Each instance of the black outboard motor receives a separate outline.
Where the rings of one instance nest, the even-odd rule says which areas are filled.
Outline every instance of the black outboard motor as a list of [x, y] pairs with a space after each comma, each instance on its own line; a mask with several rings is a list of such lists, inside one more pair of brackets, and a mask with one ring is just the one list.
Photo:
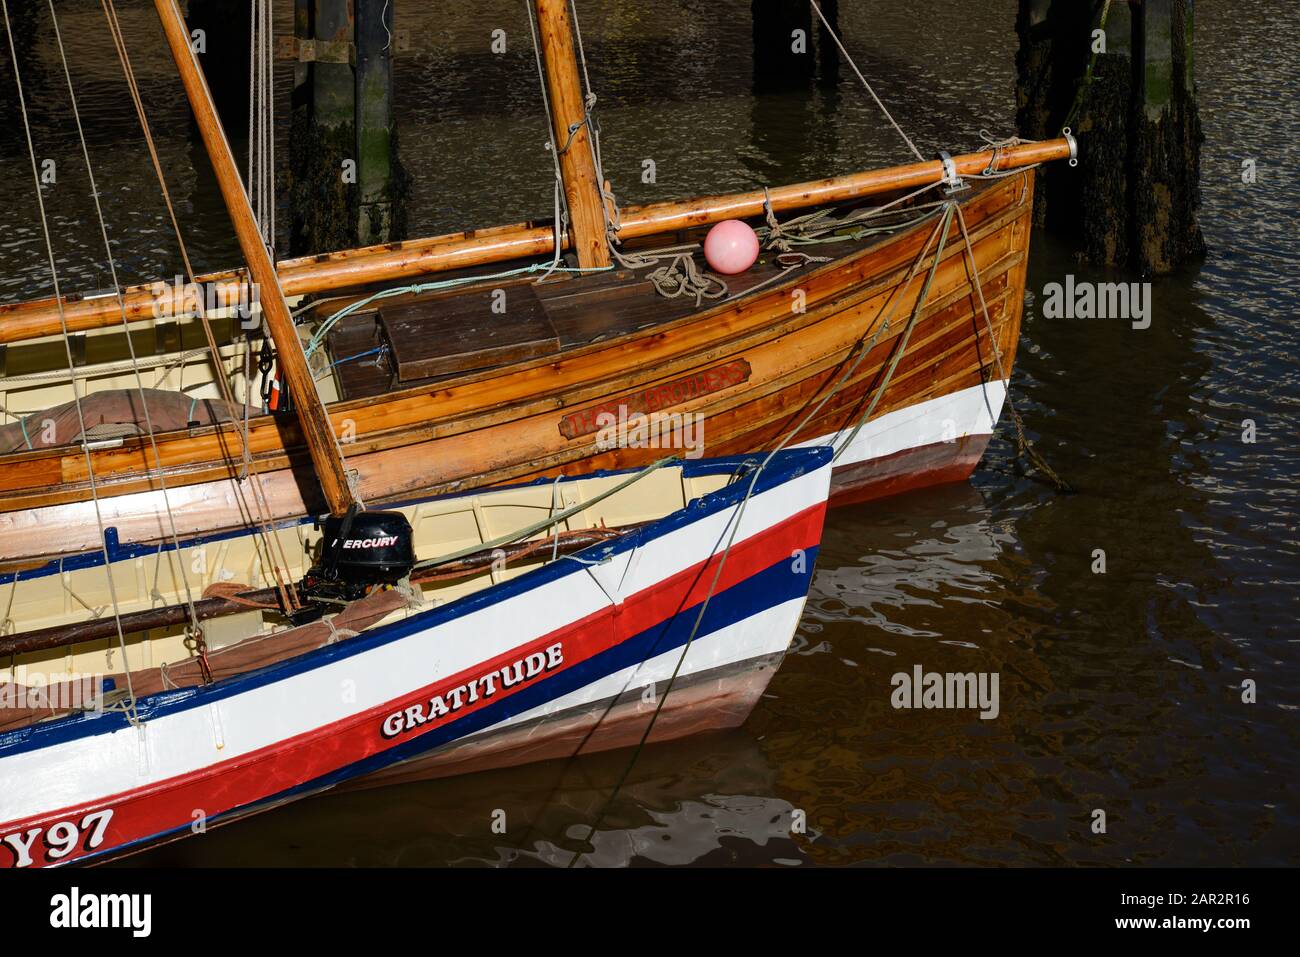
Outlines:
[[341, 517], [329, 517], [320, 524], [324, 535], [319, 559], [303, 580], [302, 589], [308, 601], [329, 603], [350, 601], [362, 597], [374, 587], [395, 584], [410, 574], [415, 564], [412, 527], [403, 513], [392, 511], [359, 511], [355, 506]]

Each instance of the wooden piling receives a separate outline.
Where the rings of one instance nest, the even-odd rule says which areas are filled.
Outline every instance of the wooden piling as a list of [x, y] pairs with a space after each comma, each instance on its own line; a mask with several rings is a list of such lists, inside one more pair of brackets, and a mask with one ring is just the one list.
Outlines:
[[[1021, 136], [1036, 138], [1055, 135], [1062, 125], [1071, 125], [1081, 145], [1078, 168], [1057, 167], [1040, 176], [1035, 210], [1038, 221], [1075, 239], [1086, 262], [1133, 267], [1144, 272], [1167, 273], [1204, 253], [1204, 244], [1197, 221], [1201, 133], [1192, 68], [1192, 0], [1148, 0], [1136, 4], [1111, 0], [1103, 29], [1100, 24], [1101, 0], [1086, 4], [1065, 0], [1019, 0], [1018, 123]], [[1104, 29], [1104, 46], [1092, 31]]]
[[397, 157], [397, 142], [393, 123], [392, 38], [395, 34], [392, 0], [295, 0], [295, 80], [291, 143], [291, 252], [296, 255], [328, 252], [363, 245], [385, 243], [405, 238], [407, 177]]
[[[354, 0], [308, 0], [307, 26], [309, 46], [299, 48], [299, 61], [306, 61], [304, 85], [296, 91], [290, 150], [290, 250], [292, 254], [320, 253], [357, 246], [358, 202], [355, 84], [351, 59], [355, 56], [354, 33]], [[301, 11], [295, 8], [296, 29]]]
[[1141, 91], [1142, 114], [1134, 129], [1135, 171], [1139, 178], [1135, 186], [1134, 240], [1137, 265], [1144, 269], [1161, 273], [1171, 271], [1184, 261], [1204, 253], [1204, 241], [1195, 215], [1200, 203], [1199, 179], [1201, 130], [1192, 71], [1192, 42], [1193, 0], [1148, 0], [1134, 11], [1144, 55]]
[[397, 158], [392, 115], [392, 39], [395, 33], [392, 0], [357, 0], [356, 19], [356, 71], [355, 78], [357, 163], [359, 197], [358, 242], [363, 245], [385, 243], [406, 238], [404, 192], [405, 177]]

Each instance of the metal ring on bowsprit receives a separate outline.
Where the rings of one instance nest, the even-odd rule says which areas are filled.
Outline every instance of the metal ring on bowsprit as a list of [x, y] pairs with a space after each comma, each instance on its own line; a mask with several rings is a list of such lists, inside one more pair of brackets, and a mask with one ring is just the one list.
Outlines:
[[959, 175], [954, 161], [949, 153], [945, 151], [939, 151], [938, 156], [943, 168], [943, 181], [947, 186], [945, 193], [949, 195], [969, 188]]
[[943, 182], [952, 187], [960, 185], [961, 181], [958, 175], [954, 161], [948, 152], [940, 150], [938, 155], [943, 167]]
[[1078, 167], [1078, 146], [1077, 141], [1073, 135], [1070, 127], [1063, 127], [1061, 136], [1067, 140], [1070, 148], [1070, 152], [1068, 165], [1074, 167]]

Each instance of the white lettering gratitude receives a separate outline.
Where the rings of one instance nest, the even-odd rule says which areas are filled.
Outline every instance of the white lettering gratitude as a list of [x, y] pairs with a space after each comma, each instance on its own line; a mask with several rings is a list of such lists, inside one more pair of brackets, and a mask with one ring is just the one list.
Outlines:
[[562, 642], [557, 642], [546, 649], [528, 654], [507, 665], [492, 670], [469, 681], [390, 713], [384, 720], [381, 727], [382, 737], [391, 739], [496, 695], [499, 691], [511, 689], [564, 664]]

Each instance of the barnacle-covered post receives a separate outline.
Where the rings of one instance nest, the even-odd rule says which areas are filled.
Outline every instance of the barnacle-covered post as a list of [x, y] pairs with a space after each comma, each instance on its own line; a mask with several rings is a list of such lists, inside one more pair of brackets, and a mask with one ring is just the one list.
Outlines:
[[1021, 136], [1036, 138], [1054, 135], [1063, 126], [1071, 126], [1081, 145], [1079, 166], [1049, 168], [1039, 180], [1036, 215], [1040, 223], [1074, 237], [1088, 261], [1158, 273], [1169, 272], [1205, 251], [1196, 216], [1200, 201], [1199, 184], [1201, 132], [1193, 70], [1193, 0], [1146, 0], [1138, 5], [1119, 0], [1080, 3], [1063, 0], [1019, 0], [1018, 123]]
[[361, 245], [379, 244], [406, 238], [404, 192], [405, 175], [398, 159], [393, 122], [393, 102], [392, 58], [395, 51], [394, 4], [389, 0], [356, 0], [356, 133], [359, 195], [358, 240]]

